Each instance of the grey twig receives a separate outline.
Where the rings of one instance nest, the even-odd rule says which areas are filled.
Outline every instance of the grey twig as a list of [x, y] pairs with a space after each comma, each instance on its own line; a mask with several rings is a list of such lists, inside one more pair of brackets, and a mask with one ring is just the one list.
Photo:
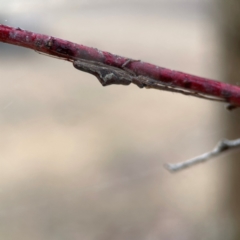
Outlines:
[[240, 138], [238, 139], [232, 140], [224, 139], [218, 143], [216, 147], [213, 150], [198, 156], [193, 158], [186, 161], [175, 164], [165, 164], [165, 166], [169, 171], [174, 172], [184, 169], [199, 163], [202, 163], [218, 155], [227, 150], [232, 149], [238, 147], [240, 147]]

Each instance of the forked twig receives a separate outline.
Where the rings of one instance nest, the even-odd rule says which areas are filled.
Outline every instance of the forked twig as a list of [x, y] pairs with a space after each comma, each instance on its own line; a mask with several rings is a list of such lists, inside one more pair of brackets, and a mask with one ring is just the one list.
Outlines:
[[165, 164], [166, 169], [167, 169], [172, 172], [174, 172], [179, 171], [197, 164], [200, 163], [202, 163], [218, 155], [227, 150], [234, 149], [232, 148], [240, 147], [240, 138], [238, 139], [232, 140], [224, 139], [217, 144], [215, 148], [211, 151], [207, 152], [203, 154], [193, 158], [186, 161], [174, 164]]

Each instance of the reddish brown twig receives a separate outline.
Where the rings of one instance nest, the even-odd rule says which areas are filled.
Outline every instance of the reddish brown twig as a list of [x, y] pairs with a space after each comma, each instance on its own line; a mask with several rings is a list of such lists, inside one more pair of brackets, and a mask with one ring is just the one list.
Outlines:
[[132, 72], [137, 76], [142, 76], [149, 79], [153, 79], [155, 82], [147, 87], [183, 93], [188, 95], [192, 95], [213, 100], [221, 100], [230, 103], [231, 107], [236, 106], [240, 106], [240, 87], [200, 77], [164, 68], [145, 62], [132, 60], [130, 62], [128, 58], [119, 56], [93, 48], [88, 47], [57, 38], [41, 34], [39, 34], [23, 30], [19, 28], [14, 28], [0, 24], [0, 41], [11, 44], [17, 45], [35, 50], [39, 52], [58, 57], [70, 61], [74, 61], [80, 59], [100, 63], [118, 68], [123, 68]]

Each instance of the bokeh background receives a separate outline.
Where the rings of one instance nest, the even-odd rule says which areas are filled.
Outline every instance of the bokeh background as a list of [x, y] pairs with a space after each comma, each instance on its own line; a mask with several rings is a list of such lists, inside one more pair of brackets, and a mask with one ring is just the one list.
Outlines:
[[[40, 240], [67, 239], [106, 240], [135, 239], [142, 240], [231, 239], [232, 229], [230, 213], [225, 209], [226, 202], [227, 154], [209, 162], [172, 175], [164, 169], [163, 163], [182, 161], [212, 149], [219, 139], [226, 137], [227, 124], [222, 124], [222, 116], [228, 115], [234, 118], [234, 113], [227, 112], [222, 104], [173, 93], [153, 90], [140, 89], [135, 86], [111, 86], [103, 88], [93, 76], [76, 70], [71, 63], [42, 55], [30, 50], [1, 43], [0, 48], [0, 181], [0, 238], [6, 240]], [[216, 2], [208, 0], [143, 0], [55, 1], [1, 0], [0, 23], [54, 36], [131, 58], [138, 59], [165, 67], [214, 79], [223, 80], [220, 64], [221, 55], [216, 13], [218, 12]]]

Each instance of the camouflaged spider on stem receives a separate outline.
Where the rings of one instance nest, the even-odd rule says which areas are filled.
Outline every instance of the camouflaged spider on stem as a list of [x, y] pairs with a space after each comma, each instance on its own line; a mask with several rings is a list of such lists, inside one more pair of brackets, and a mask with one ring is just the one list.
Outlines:
[[125, 68], [125, 66], [129, 63], [128, 59], [122, 66], [122, 69], [97, 62], [93, 61], [81, 60], [80, 59], [73, 62], [73, 66], [77, 69], [91, 74], [97, 77], [97, 78], [102, 85], [102, 86], [106, 86], [114, 84], [127, 85], [131, 84], [132, 83], [136, 84], [139, 88], [143, 88], [145, 85], [141, 80], [139, 77], [135, 76], [135, 74]]
[[130, 70], [126, 68], [126, 65], [135, 60], [130, 59], [125, 62], [122, 66], [122, 68], [118, 68], [98, 62], [88, 60], [78, 59], [73, 62], [73, 66], [77, 69], [91, 74], [97, 77], [102, 86], [108, 86], [113, 84], [128, 85], [132, 83], [136, 84], [139, 88], [143, 88], [152, 89], [150, 88], [161, 90], [180, 93], [210, 100], [219, 101], [224, 101], [221, 99], [208, 97], [200, 94], [196, 92], [189, 91], [185, 89], [176, 88], [171, 84], [163, 82], [157, 81], [151, 78], [143, 76], [136, 76], [136, 74]]
[[77, 69], [91, 74], [97, 77], [97, 78], [103, 86], [107, 86], [113, 84], [115, 84], [128, 85], [132, 83], [132, 77], [129, 73], [122, 69], [121, 69], [111, 66], [101, 63], [93, 61], [88, 61], [84, 60], [80, 59], [82, 60], [77, 60], [73, 62], [73, 66]]

